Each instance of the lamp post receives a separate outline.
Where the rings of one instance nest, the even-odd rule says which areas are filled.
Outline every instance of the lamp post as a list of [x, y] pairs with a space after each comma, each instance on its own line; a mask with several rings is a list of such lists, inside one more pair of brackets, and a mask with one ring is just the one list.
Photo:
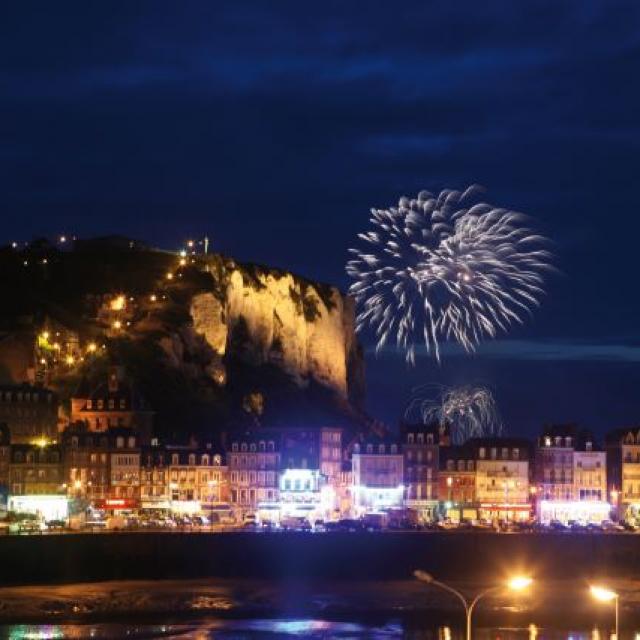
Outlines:
[[603, 586], [592, 585], [590, 588], [590, 592], [593, 598], [601, 602], [614, 602], [615, 610], [615, 640], [618, 640], [619, 636], [619, 594]]
[[619, 496], [619, 491], [614, 488], [611, 491], [610, 495], [612, 503], [616, 521], [619, 521], [620, 519], [618, 500]]
[[472, 618], [475, 607], [482, 598], [489, 594], [506, 588], [512, 591], [521, 591], [529, 587], [532, 583], [532, 578], [525, 576], [516, 576], [507, 581], [506, 585], [494, 586], [482, 591], [471, 600], [467, 599], [461, 592], [446, 584], [437, 580], [430, 574], [417, 569], [414, 573], [414, 577], [420, 581], [434, 586], [452, 594], [461, 602], [465, 610], [466, 618], [466, 640], [471, 640], [472, 636]]

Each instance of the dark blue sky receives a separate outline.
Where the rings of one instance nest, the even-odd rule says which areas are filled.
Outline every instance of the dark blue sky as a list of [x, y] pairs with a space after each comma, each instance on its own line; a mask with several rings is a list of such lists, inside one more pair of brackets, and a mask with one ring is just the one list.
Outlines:
[[370, 409], [393, 422], [413, 385], [423, 382], [487, 383], [493, 388], [511, 433], [534, 433], [542, 422], [574, 419], [599, 430], [640, 421], [640, 330], [636, 256], [640, 218], [637, 193], [640, 138], [640, 3], [580, 0], [575, 2], [402, 3], [196, 2], [13, 3], [0, 9], [0, 177], [1, 239], [6, 241], [62, 232], [84, 236], [118, 231], [165, 246], [178, 246], [185, 237], [208, 232], [216, 249], [241, 258], [288, 268], [345, 287], [344, 260], [355, 233], [366, 227], [369, 207], [393, 205], [400, 195], [478, 182], [486, 187], [488, 201], [529, 213], [553, 240], [561, 275], [554, 278], [544, 305], [531, 322], [474, 357], [449, 356], [441, 367], [422, 357], [415, 370], [407, 370], [400, 357], [391, 353], [369, 361]]

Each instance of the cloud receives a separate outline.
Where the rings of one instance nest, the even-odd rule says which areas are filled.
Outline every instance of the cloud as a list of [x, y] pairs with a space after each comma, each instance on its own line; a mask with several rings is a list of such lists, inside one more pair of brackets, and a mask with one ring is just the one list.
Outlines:
[[[498, 340], [482, 344], [474, 354], [470, 356], [460, 348], [455, 345], [446, 344], [441, 347], [441, 352], [444, 358], [473, 357], [501, 360], [532, 361], [589, 362], [627, 362], [631, 363], [640, 362], [640, 347], [616, 344], [597, 344], [582, 342], [570, 342], [562, 340]], [[402, 355], [401, 351], [396, 347], [391, 346], [383, 349], [382, 354], [391, 354]], [[426, 357], [431, 358], [425, 347], [420, 347], [416, 349], [416, 357]], [[367, 353], [374, 353], [375, 347], [366, 348]]]

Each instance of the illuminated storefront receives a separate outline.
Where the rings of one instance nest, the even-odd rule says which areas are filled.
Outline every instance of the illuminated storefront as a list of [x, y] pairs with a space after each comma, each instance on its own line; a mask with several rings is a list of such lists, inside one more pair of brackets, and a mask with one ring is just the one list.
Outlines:
[[286, 469], [280, 475], [280, 490], [279, 513], [280, 518], [294, 517], [303, 517], [311, 521], [318, 519], [324, 519], [333, 506], [334, 500], [333, 490], [325, 485], [323, 477], [318, 469]]
[[395, 487], [371, 486], [367, 486], [357, 485], [353, 487], [354, 509], [354, 515], [360, 516], [366, 513], [379, 512], [393, 508], [403, 508], [404, 486], [401, 484]]
[[13, 512], [33, 514], [47, 521], [54, 520], [67, 520], [69, 513], [68, 504], [69, 502], [66, 496], [56, 495], [19, 495], [15, 496], [10, 496], [8, 502], [8, 509]]
[[611, 511], [611, 506], [608, 502], [600, 501], [555, 501], [543, 500], [539, 502], [539, 518], [540, 522], [547, 524], [552, 521], [559, 521], [565, 524], [571, 521], [584, 524], [593, 523], [598, 524], [605, 520], [610, 519]]
[[525, 522], [530, 520], [531, 516], [531, 505], [527, 503], [480, 503], [478, 511], [478, 515], [481, 520], [490, 521], [519, 522]]

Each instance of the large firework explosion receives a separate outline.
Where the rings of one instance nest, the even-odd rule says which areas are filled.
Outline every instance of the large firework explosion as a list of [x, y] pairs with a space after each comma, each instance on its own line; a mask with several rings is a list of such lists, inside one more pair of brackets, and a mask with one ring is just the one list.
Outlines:
[[511, 324], [521, 322], [543, 295], [543, 274], [550, 269], [551, 254], [543, 247], [548, 241], [524, 226], [524, 215], [477, 201], [479, 187], [471, 186], [463, 192], [446, 190], [435, 196], [423, 190], [415, 199], [401, 198], [397, 207], [371, 210], [373, 230], [358, 235], [365, 246], [350, 250], [354, 257], [347, 264], [347, 273], [355, 280], [349, 288], [360, 307], [357, 322], [358, 331], [370, 326], [375, 332], [378, 351], [392, 339], [405, 352], [407, 361], [414, 365], [416, 347], [421, 343], [440, 360], [439, 342], [453, 340], [472, 352], [483, 338], [493, 338], [499, 330], [506, 331]]
[[416, 418], [426, 424], [448, 425], [450, 429], [451, 439], [454, 444], [462, 444], [472, 437], [496, 436], [503, 434], [503, 427], [494, 398], [490, 390], [483, 386], [464, 386], [447, 388], [434, 385], [425, 385], [414, 389], [412, 398], [404, 415], [410, 421], [416, 421]]

